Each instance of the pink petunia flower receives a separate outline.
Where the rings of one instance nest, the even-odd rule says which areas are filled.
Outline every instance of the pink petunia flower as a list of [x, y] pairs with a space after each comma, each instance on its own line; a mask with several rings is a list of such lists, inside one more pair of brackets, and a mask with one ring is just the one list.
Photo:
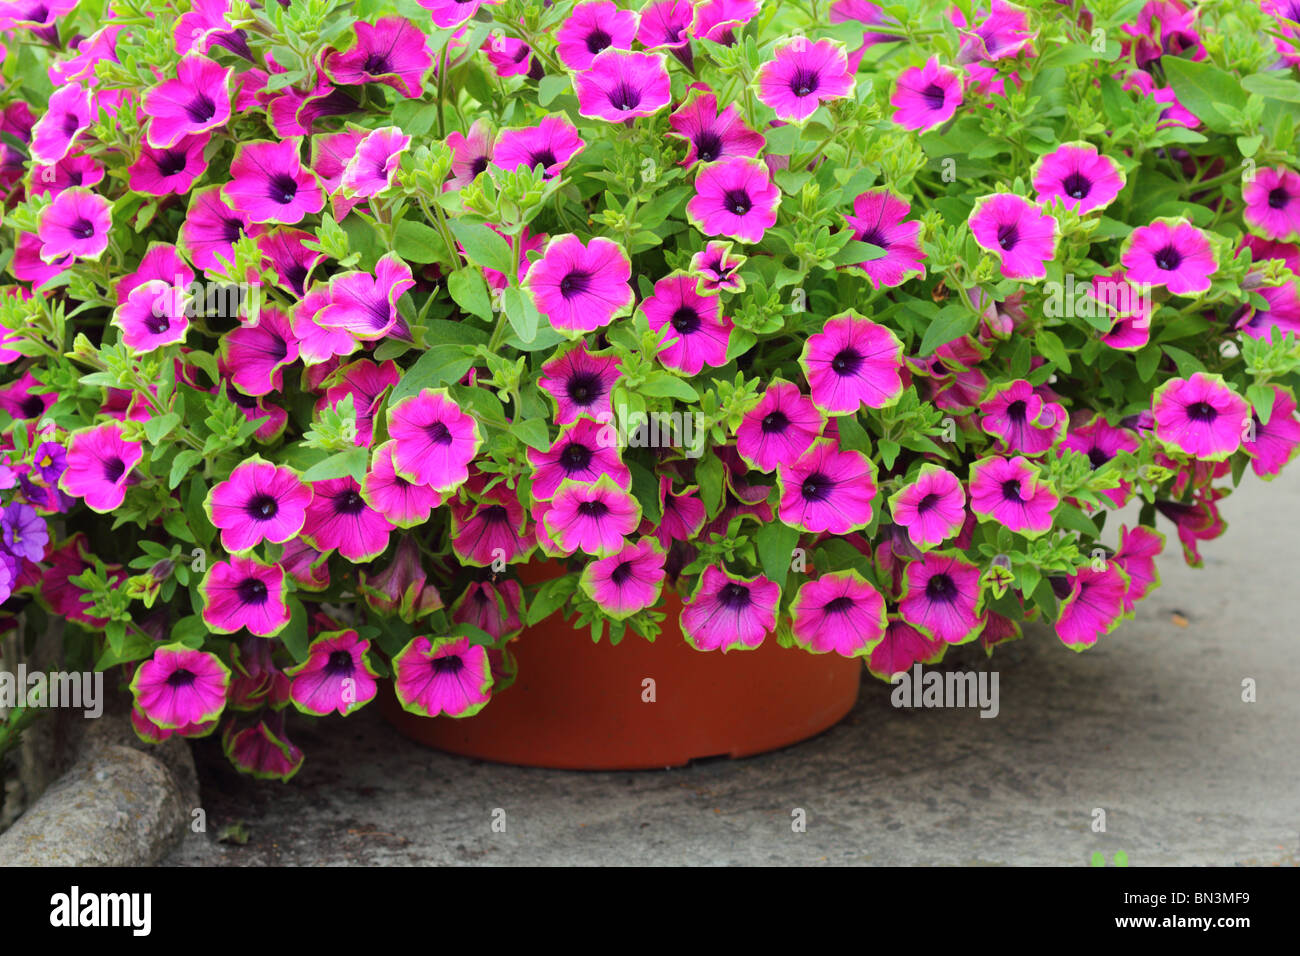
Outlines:
[[412, 138], [401, 133], [400, 129], [390, 126], [373, 130], [361, 141], [354, 156], [343, 172], [341, 186], [352, 197], [367, 198], [379, 195], [392, 187], [396, 171], [400, 168], [401, 156], [409, 147]]
[[706, 236], [724, 236], [748, 243], [759, 242], [768, 228], [774, 225], [781, 199], [780, 190], [772, 181], [766, 164], [754, 157], [734, 156], [701, 167], [695, 182], [695, 195], [688, 201], [686, 209], [689, 221]]
[[902, 487], [889, 498], [890, 513], [895, 524], [906, 529], [909, 538], [916, 547], [923, 550], [940, 544], [960, 531], [965, 520], [966, 495], [959, 480], [951, 472], [935, 464], [925, 463], [913, 481]]
[[702, 293], [710, 293], [724, 291], [735, 293], [743, 292], [746, 287], [745, 277], [738, 271], [746, 261], [746, 257], [732, 251], [732, 242], [711, 241], [706, 244], [705, 249], [693, 255], [690, 264], [690, 272], [698, 277], [698, 290]]
[[564, 66], [573, 71], [589, 70], [597, 54], [607, 49], [630, 50], [637, 31], [638, 19], [634, 12], [620, 9], [610, 0], [577, 3], [555, 33], [557, 55]]
[[263, 396], [282, 387], [282, 369], [296, 361], [298, 357], [298, 344], [287, 316], [274, 306], [265, 305], [260, 309], [258, 325], [242, 325], [225, 334], [221, 341], [221, 356], [232, 370], [231, 379], [239, 390], [249, 396]]
[[433, 67], [433, 58], [427, 48], [427, 36], [414, 24], [398, 15], [379, 18], [373, 25], [362, 21], [354, 22], [352, 42], [346, 50], [330, 49], [321, 55], [321, 68], [330, 81], [337, 85], [356, 86], [377, 82], [388, 86], [408, 99], [422, 96], [425, 79]]
[[720, 367], [727, 363], [727, 349], [734, 326], [730, 319], [721, 314], [721, 301], [718, 295], [702, 295], [698, 292], [696, 280], [686, 272], [677, 272], [655, 283], [652, 294], [639, 304], [651, 329], [661, 334], [662, 347], [657, 354], [660, 361], [667, 367], [690, 376], [699, 374], [705, 366]]
[[416, 395], [404, 398], [389, 407], [387, 414], [388, 433], [396, 443], [392, 458], [398, 475], [416, 484], [428, 486], [440, 494], [450, 494], [467, 480], [469, 463], [474, 459], [481, 442], [480, 431], [474, 418], [463, 411], [448, 395], [445, 389], [424, 389]]
[[796, 644], [814, 653], [834, 652], [848, 658], [868, 656], [885, 636], [886, 612], [884, 599], [874, 586], [854, 570], [824, 574], [802, 584], [790, 609], [793, 635]]
[[433, 509], [444, 502], [443, 496], [428, 486], [409, 481], [397, 473], [395, 461], [396, 441], [390, 440], [376, 448], [369, 468], [362, 484], [361, 493], [367, 504], [390, 521], [397, 528], [417, 527], [427, 521]]
[[[1060, 582], [1064, 585], [1058, 620], [1055, 626], [1057, 635], [1068, 648], [1080, 652], [1093, 645], [1102, 636], [1111, 632], [1125, 617], [1125, 605], [1129, 589], [1128, 577], [1115, 561], [1109, 559], [1101, 571], [1089, 566], [1081, 567]], [[1053, 579], [1054, 588], [1059, 587], [1057, 579]]]
[[1032, 181], [1039, 203], [1045, 206], [1057, 198], [1068, 208], [1073, 209], [1081, 215], [1108, 206], [1123, 189], [1126, 181], [1125, 174], [1115, 161], [1099, 153], [1095, 147], [1085, 142], [1072, 142], [1060, 145], [1054, 151], [1039, 158], [1031, 172]]
[[286, 600], [283, 568], [278, 565], [264, 564], [251, 557], [232, 556], [229, 561], [214, 562], [198, 587], [203, 603], [202, 618], [210, 631], [222, 634], [232, 634], [244, 628], [257, 637], [271, 637], [277, 634], [288, 624], [291, 615]]
[[334, 712], [347, 716], [373, 699], [377, 693], [377, 674], [368, 660], [369, 641], [362, 639], [355, 630], [346, 629], [319, 634], [309, 645], [307, 660], [285, 669], [285, 674], [291, 678], [290, 700], [300, 712], [314, 716], [323, 716]]
[[638, 117], [652, 115], [668, 104], [671, 98], [671, 84], [662, 53], [633, 53], [609, 47], [595, 56], [586, 69], [573, 75], [573, 81], [581, 116], [620, 123]]
[[205, 508], [213, 525], [220, 530], [222, 547], [232, 553], [245, 553], [264, 541], [278, 544], [286, 543], [301, 531], [306, 519], [306, 509], [313, 496], [312, 490], [291, 467], [269, 463], [256, 455], [239, 464], [227, 479], [215, 485], [205, 499]]
[[100, 513], [109, 513], [122, 504], [132, 470], [144, 456], [141, 442], [125, 440], [123, 426], [115, 420], [106, 423], [73, 432], [67, 443], [67, 467], [59, 481], [59, 489], [66, 494], [83, 499], [88, 508]]
[[1056, 403], [1044, 402], [1027, 380], [1019, 379], [997, 385], [980, 403], [980, 428], [987, 434], [996, 438], [1002, 449], [1035, 457], [1051, 449], [1063, 436], [1069, 419], [1063, 407]]
[[776, 46], [773, 59], [762, 64], [755, 77], [759, 99], [776, 113], [777, 118], [786, 122], [800, 123], [808, 119], [823, 102], [852, 95], [854, 79], [842, 44], [828, 39], [811, 42], [805, 37], [797, 36]]
[[1161, 218], [1147, 226], [1137, 228], [1126, 238], [1122, 247], [1120, 259], [1130, 281], [1168, 288], [1169, 292], [1176, 295], [1200, 294], [1211, 287], [1211, 276], [1219, 267], [1212, 247], [1206, 235], [1184, 218]]
[[906, 566], [903, 585], [904, 596], [899, 603], [899, 611], [907, 623], [948, 644], [963, 644], [976, 638], [982, 625], [980, 613], [982, 602], [981, 574], [979, 568], [954, 554], [930, 552]]
[[552, 178], [560, 174], [569, 161], [585, 148], [585, 143], [578, 134], [576, 127], [561, 115], [544, 117], [537, 126], [501, 129], [490, 153], [491, 163], [509, 173], [520, 168], [532, 169], [540, 165], [546, 178]]
[[1046, 262], [1055, 257], [1059, 232], [1056, 220], [1023, 197], [1008, 193], [996, 193], [978, 198], [968, 221], [971, 230], [981, 248], [993, 253], [1001, 263], [1003, 275], [1009, 278], [1035, 281], [1046, 277]]
[[148, 661], [141, 662], [129, 685], [136, 706], [151, 723], [162, 729], [189, 728], [216, 720], [224, 710], [230, 678], [229, 668], [214, 654], [189, 648], [177, 642], [157, 647]]
[[769, 473], [781, 465], [792, 465], [805, 453], [822, 432], [827, 420], [809, 397], [803, 395], [796, 385], [775, 379], [752, 408], [746, 412], [736, 431], [736, 451], [750, 467]]
[[1297, 405], [1296, 400], [1288, 390], [1276, 385], [1269, 385], [1274, 397], [1267, 425], [1260, 419], [1258, 410], [1252, 411], [1253, 435], [1249, 429], [1241, 447], [1250, 458], [1252, 469], [1256, 475], [1267, 480], [1279, 474], [1284, 466], [1293, 458], [1300, 447], [1300, 418], [1296, 415]]
[[315, 323], [326, 328], [344, 330], [360, 341], [375, 341], [389, 335], [398, 325], [400, 317], [396, 302], [415, 285], [410, 267], [395, 253], [386, 253], [377, 263], [373, 274], [358, 271], [335, 274], [329, 281], [329, 304], [312, 317]]
[[630, 283], [631, 265], [622, 247], [611, 239], [596, 236], [585, 245], [575, 234], [552, 236], [539, 260], [529, 269], [524, 284], [538, 311], [556, 330], [572, 338], [602, 327], [631, 310], [634, 297]]
[[580, 340], [543, 364], [539, 387], [551, 396], [556, 406], [555, 424], [560, 425], [570, 424], [585, 414], [599, 421], [612, 417], [611, 393], [621, 374], [620, 370], [621, 360], [611, 353], [590, 351], [585, 340]]
[[1242, 194], [1245, 205], [1242, 216], [1248, 226], [1267, 239], [1290, 242], [1300, 239], [1300, 174], [1281, 168], [1263, 167], [1243, 185]]
[[853, 231], [854, 240], [879, 247], [885, 254], [875, 259], [862, 262], [852, 267], [862, 272], [875, 289], [899, 286], [910, 277], [926, 275], [923, 261], [926, 256], [919, 243], [920, 222], [904, 220], [911, 210], [911, 205], [884, 189], [866, 191], [857, 196], [854, 203], [854, 215], [845, 215], [846, 222]]
[[473, 645], [465, 638], [438, 638], [416, 637], [393, 658], [396, 694], [404, 709], [428, 718], [442, 714], [453, 717], [468, 717], [480, 711], [490, 700], [493, 680], [486, 649], [480, 645]]
[[348, 477], [312, 482], [313, 499], [308, 503], [302, 538], [315, 549], [325, 552], [337, 549], [340, 555], [353, 563], [364, 563], [376, 558], [386, 550], [393, 526], [385, 517], [367, 504], [355, 479]]
[[1052, 512], [1060, 500], [1048, 483], [1041, 479], [1035, 466], [1021, 455], [1010, 459], [995, 456], [976, 460], [970, 467], [970, 505], [972, 513], [983, 519], [991, 520], [1012, 531], [1030, 538], [1038, 536], [1052, 529]]
[[1133, 613], [1137, 602], [1147, 596], [1160, 582], [1156, 559], [1164, 549], [1165, 536], [1151, 528], [1140, 525], [1131, 529], [1125, 525], [1121, 525], [1120, 548], [1114, 555], [1114, 561], [1128, 577], [1129, 586], [1124, 597], [1123, 609], [1126, 614]]
[[811, 532], [838, 535], [864, 529], [870, 524], [873, 513], [872, 503], [877, 491], [875, 465], [864, 453], [852, 450], [841, 450], [830, 439], [819, 439], [792, 464], [778, 466], [779, 518], [787, 525]]
[[711, 90], [696, 90], [691, 92], [687, 99], [668, 119], [673, 131], [668, 134], [680, 138], [688, 144], [688, 152], [680, 165], [689, 166], [697, 162], [709, 163], [733, 156], [758, 157], [765, 144], [763, 135], [748, 128], [737, 104], [730, 104], [719, 113], [716, 96]]
[[872, 408], [882, 408], [893, 404], [902, 393], [902, 344], [888, 328], [873, 322], [852, 309], [828, 318], [821, 331], [808, 337], [799, 361], [809, 386], [812, 400], [817, 407], [828, 414], [856, 413], [863, 405]]
[[503, 483], [499, 483], [480, 495], [478, 500], [453, 501], [450, 508], [452, 520], [450, 535], [453, 551], [459, 561], [468, 566], [491, 567], [500, 562], [508, 564], [525, 562], [534, 549], [534, 542], [527, 529], [527, 516], [517, 494]]
[[209, 134], [182, 136], [174, 145], [164, 148], [156, 148], [146, 143], [142, 145], [140, 155], [128, 168], [128, 185], [131, 190], [153, 196], [186, 195], [198, 177], [206, 171], [205, 150], [210, 140]]
[[664, 569], [665, 551], [653, 538], [644, 537], [635, 543], [628, 540], [616, 554], [589, 562], [584, 568], [580, 580], [583, 591], [610, 617], [621, 620], [658, 603], [666, 575]]
[[30, 154], [33, 162], [46, 166], [53, 166], [67, 156], [78, 136], [87, 129], [95, 120], [97, 112], [92, 101], [92, 90], [74, 82], [56, 90], [51, 94], [46, 111], [31, 128], [31, 143]]
[[699, 651], [754, 649], [776, 628], [777, 605], [780, 599], [780, 588], [776, 583], [761, 575], [750, 578], [732, 575], [718, 565], [709, 565], [703, 571], [690, 598], [685, 602], [679, 619], [686, 642]]
[[931, 57], [923, 66], [910, 68], [902, 72], [895, 82], [890, 101], [895, 110], [891, 121], [906, 129], [922, 131], [932, 129], [948, 121], [963, 102], [962, 77], [957, 70], [940, 65], [937, 57]]
[[620, 551], [627, 536], [635, 531], [641, 519], [641, 507], [638, 501], [607, 474], [602, 474], [595, 482], [564, 481], [556, 491], [542, 522], [549, 538], [567, 553], [581, 552], [599, 557], [607, 557]]
[[224, 126], [231, 116], [229, 83], [233, 68], [223, 66], [200, 54], [188, 54], [179, 61], [173, 77], [162, 81], [143, 92], [142, 111], [149, 119], [146, 134], [147, 143], [158, 150], [174, 146], [187, 136], [196, 136]]
[[245, 236], [258, 237], [264, 232], [263, 227], [252, 224], [244, 213], [237, 211], [226, 204], [220, 196], [220, 186], [203, 187], [192, 193], [185, 220], [181, 225], [178, 245], [196, 269], [223, 274], [233, 263], [235, 242]]
[[602, 440], [602, 426], [590, 418], [583, 417], [564, 427], [548, 450], [527, 449], [527, 457], [532, 470], [531, 493], [536, 500], [550, 501], [564, 480], [594, 482], [603, 474], [608, 474], [621, 487], [628, 490], [631, 486], [631, 474], [622, 461], [617, 447]]
[[486, 122], [480, 119], [472, 123], [468, 132], [453, 131], [447, 135], [446, 144], [452, 151], [451, 175], [444, 185], [444, 191], [458, 191], [471, 183], [492, 163], [495, 138]]
[[1179, 451], [1202, 461], [1221, 461], [1239, 449], [1251, 423], [1248, 403], [1228, 386], [1220, 375], [1196, 372], [1189, 378], [1172, 378], [1156, 389], [1152, 399], [1152, 411], [1155, 421], [1155, 437], [1172, 451]]
[[324, 193], [315, 174], [302, 166], [299, 156], [301, 141], [295, 137], [280, 142], [256, 141], [242, 143], [237, 147], [231, 168], [232, 180], [222, 187], [222, 195], [231, 208], [244, 213], [253, 224], [277, 223], [291, 225], [298, 223], [307, 215], [318, 213], [324, 208]]
[[78, 259], [97, 260], [107, 248], [112, 222], [111, 206], [106, 199], [86, 188], [74, 187], [61, 192], [50, 204], [42, 209], [39, 216], [37, 234], [41, 242], [40, 254], [43, 261], [51, 263], [69, 256]]

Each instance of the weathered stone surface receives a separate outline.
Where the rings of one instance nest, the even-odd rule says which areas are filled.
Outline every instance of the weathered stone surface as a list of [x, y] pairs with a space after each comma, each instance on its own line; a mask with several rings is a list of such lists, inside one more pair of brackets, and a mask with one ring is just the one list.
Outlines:
[[43, 796], [0, 837], [0, 866], [128, 866], [154, 864], [178, 839], [188, 815], [170, 770], [146, 753], [116, 743], [88, 747], [70, 771], [47, 789]]

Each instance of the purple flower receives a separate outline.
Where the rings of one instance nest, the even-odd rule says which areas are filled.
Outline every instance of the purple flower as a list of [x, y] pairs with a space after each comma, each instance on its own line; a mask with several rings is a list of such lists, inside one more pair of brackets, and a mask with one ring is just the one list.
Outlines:
[[1204, 233], [1182, 217], [1174, 219], [1162, 218], [1147, 226], [1136, 228], [1126, 239], [1121, 250], [1121, 263], [1127, 271], [1127, 278], [1133, 282], [1167, 287], [1170, 293], [1177, 295], [1194, 295], [1207, 291], [1211, 285], [1210, 277], [1217, 269], [1217, 261], [1212, 246]]
[[184, 138], [219, 128], [229, 121], [231, 114], [229, 83], [233, 68], [226, 68], [202, 55], [191, 54], [182, 58], [176, 68], [174, 77], [163, 81], [143, 92], [142, 110], [149, 119], [146, 136], [148, 144], [158, 150], [173, 147]]
[[808, 119], [824, 101], [849, 96], [854, 90], [854, 81], [843, 46], [835, 41], [824, 39], [811, 42], [800, 35], [777, 46], [773, 60], [764, 63], [757, 72], [756, 79], [759, 99], [774, 110], [779, 120], [799, 123]]
[[671, 84], [662, 53], [633, 53], [610, 48], [597, 55], [586, 70], [575, 74], [574, 83], [581, 115], [613, 122], [623, 122], [635, 117], [652, 115], [668, 104], [671, 98]]
[[34, 561], [43, 559], [49, 537], [45, 522], [30, 505], [19, 502], [15, 502], [5, 506], [0, 516], [0, 533], [5, 547], [12, 555]]

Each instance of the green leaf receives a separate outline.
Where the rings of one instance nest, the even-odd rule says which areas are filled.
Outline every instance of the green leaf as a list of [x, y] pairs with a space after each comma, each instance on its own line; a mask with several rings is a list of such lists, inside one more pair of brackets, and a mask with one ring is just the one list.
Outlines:
[[1059, 506], [1055, 516], [1055, 523], [1060, 527], [1078, 531], [1089, 538], [1096, 538], [1100, 536], [1100, 532], [1095, 523], [1079, 509], [1071, 505], [1064, 503]]
[[448, 278], [448, 290], [454, 300], [461, 309], [480, 318], [490, 321], [494, 319], [491, 300], [485, 280], [480, 270], [474, 267], [466, 267], [455, 271]]
[[467, 351], [467, 346], [459, 344], [435, 345], [424, 353], [406, 373], [392, 391], [389, 401], [390, 406], [427, 388], [434, 388], [459, 381], [474, 363], [473, 355]]
[[351, 476], [360, 482], [364, 477], [369, 465], [369, 449], [362, 447], [357, 447], [328, 457], [306, 470], [302, 476], [302, 481], [311, 482], [334, 479]]
[[798, 528], [790, 527], [780, 521], [774, 521], [765, 525], [755, 537], [756, 544], [764, 574], [783, 589], [791, 566], [794, 549], [799, 539], [800, 532]]
[[551, 442], [549, 431], [544, 420], [540, 419], [527, 419], [514, 422], [511, 427], [511, 433], [517, 436], [529, 446], [540, 451], [545, 451], [550, 448]]
[[1266, 426], [1271, 417], [1275, 394], [1272, 387], [1266, 385], [1252, 384], [1246, 389], [1246, 396], [1253, 407], [1255, 415], [1259, 418], [1260, 423]]
[[1238, 111], [1245, 111], [1246, 97], [1241, 83], [1235, 76], [1220, 69], [1207, 61], [1198, 62], [1174, 57], [1163, 57], [1161, 61], [1167, 79], [1179, 101], [1200, 119], [1205, 126], [1217, 132], [1234, 133], [1239, 131], [1238, 126], [1219, 108], [1221, 104]]
[[307, 613], [302, 601], [292, 596], [287, 602], [291, 613], [290, 621], [277, 636], [296, 662], [300, 663], [308, 659], [310, 643], [308, 635]]
[[1289, 78], [1289, 70], [1248, 74], [1243, 78], [1241, 84], [1246, 91], [1268, 98], [1287, 102], [1300, 103], [1300, 84]]
[[437, 230], [422, 222], [411, 220], [404, 220], [398, 224], [396, 232], [396, 253], [408, 262], [423, 263], [431, 263], [446, 259], [446, 246]]
[[171, 631], [170, 640], [184, 644], [187, 648], [200, 649], [210, 633], [209, 628], [199, 615], [189, 615], [176, 622]]
[[935, 349], [969, 333], [975, 327], [978, 317], [963, 304], [952, 304], [943, 308], [927, 328], [922, 339], [919, 354], [924, 357], [930, 355]]
[[565, 604], [577, 588], [578, 580], [576, 575], [568, 574], [543, 583], [529, 604], [527, 611], [527, 622], [530, 627], [546, 619]]
[[657, 373], [646, 380], [637, 390], [641, 395], [649, 397], [664, 397], [675, 398], [690, 402], [698, 401], [699, 395], [695, 388], [689, 383], [669, 373]]
[[709, 516], [716, 516], [719, 510], [723, 495], [723, 463], [716, 455], [709, 455], [696, 465], [695, 476], [698, 482], [702, 501]]
[[516, 264], [506, 240], [485, 225], [469, 223], [461, 220], [454, 219], [449, 221], [448, 225], [456, 239], [463, 247], [470, 261], [508, 276], [516, 269]]
[[1071, 364], [1068, 353], [1059, 336], [1047, 329], [1040, 329], [1036, 334], [1035, 339], [1038, 349], [1042, 356], [1062, 370], [1068, 373], [1071, 369]]
[[171, 412], [157, 418], [152, 418], [145, 422], [144, 429], [146, 437], [151, 444], [156, 445], [180, 423], [181, 417], [176, 412]]
[[556, 97], [566, 92], [570, 84], [568, 75], [547, 75], [542, 78], [538, 85], [538, 104], [543, 107], [547, 107]]
[[507, 319], [517, 335], [525, 344], [533, 341], [536, 337], [541, 317], [531, 297], [515, 287], [505, 289], [502, 300]]
[[202, 461], [202, 453], [195, 449], [183, 449], [175, 457], [172, 462], [169, 474], [168, 485], [169, 490], [175, 490], [191, 470]]

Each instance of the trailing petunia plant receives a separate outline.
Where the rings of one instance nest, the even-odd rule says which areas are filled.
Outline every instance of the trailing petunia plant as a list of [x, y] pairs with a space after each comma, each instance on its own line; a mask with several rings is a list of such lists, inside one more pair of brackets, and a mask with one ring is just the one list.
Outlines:
[[684, 640], [701, 652], [745, 651], [766, 642], [859, 658], [881, 679], [974, 641], [989, 653], [1038, 617], [1073, 651], [1095, 646], [1157, 585], [1155, 559], [1172, 527], [1190, 563], [1224, 528], [1218, 502], [1241, 481], [1275, 477], [1298, 448], [1300, 12], [1290, 2], [1184, 3], [1179, 0], [924, 0], [880, 5], [862, 0], [509, 0], [55, 1], [1, 3], [0, 136], [6, 283], [0, 296], [5, 499], [0, 570], [7, 610], [69, 620], [68, 654], [121, 676], [143, 738], [219, 734], [231, 761], [252, 774], [286, 780], [303, 763], [285, 714], [351, 714], [391, 683], [401, 706], [420, 715], [471, 716], [507, 690], [516, 670], [510, 642], [554, 613], [599, 641]]

